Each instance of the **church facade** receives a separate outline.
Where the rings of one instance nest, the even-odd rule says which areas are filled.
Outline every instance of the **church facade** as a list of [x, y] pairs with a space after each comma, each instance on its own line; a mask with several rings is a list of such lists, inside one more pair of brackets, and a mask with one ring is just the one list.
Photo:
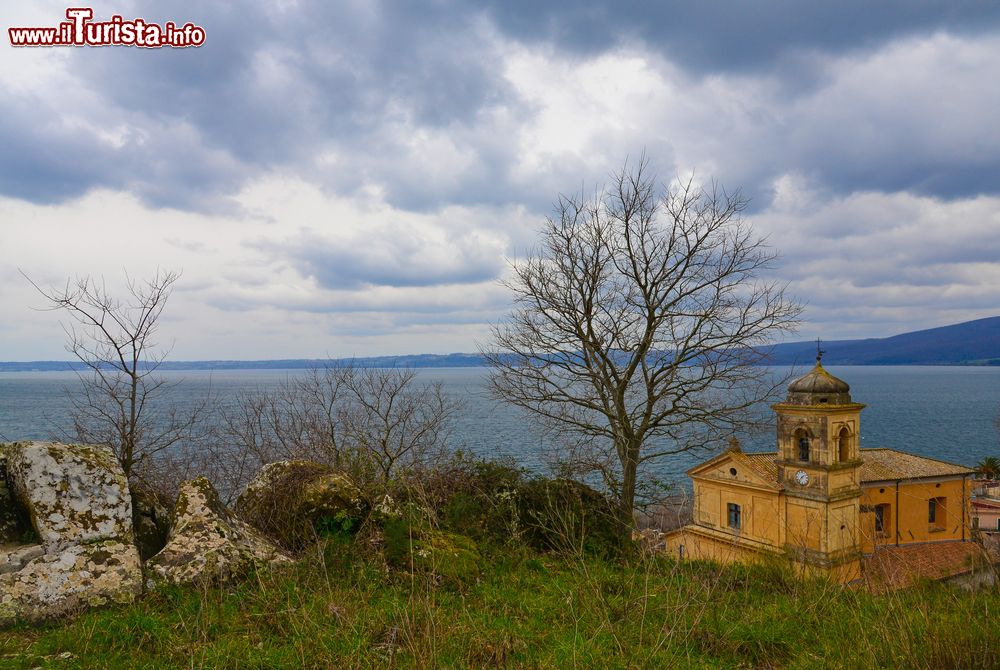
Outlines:
[[880, 547], [969, 541], [971, 480], [973, 469], [892, 449], [860, 449], [861, 415], [865, 405], [852, 401], [848, 384], [825, 371], [819, 358], [811, 372], [789, 384], [786, 400], [773, 406], [776, 417], [777, 450], [769, 453], [744, 453], [735, 442], [728, 451], [688, 471], [694, 487], [693, 522], [664, 536], [666, 550], [682, 558], [705, 558], [726, 562], [778, 554], [791, 557], [804, 571], [820, 571], [846, 583], [862, 577], [864, 558]]

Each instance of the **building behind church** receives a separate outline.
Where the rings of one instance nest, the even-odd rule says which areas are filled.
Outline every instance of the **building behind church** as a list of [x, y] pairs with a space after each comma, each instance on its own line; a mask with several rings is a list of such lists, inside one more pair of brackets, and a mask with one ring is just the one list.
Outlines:
[[967, 467], [887, 448], [860, 449], [862, 403], [852, 401], [849, 385], [824, 369], [819, 357], [811, 372], [789, 384], [786, 400], [773, 406], [776, 415], [777, 451], [765, 453], [745, 453], [736, 444], [726, 452], [688, 471], [694, 490], [693, 523], [664, 536], [666, 550], [682, 558], [704, 558], [727, 562], [778, 554], [791, 557], [804, 571], [820, 571], [844, 583], [858, 580], [871, 564], [869, 558], [876, 554], [925, 561], [940, 554], [942, 563], [965, 561], [974, 548], [970, 540], [970, 494], [973, 471]]

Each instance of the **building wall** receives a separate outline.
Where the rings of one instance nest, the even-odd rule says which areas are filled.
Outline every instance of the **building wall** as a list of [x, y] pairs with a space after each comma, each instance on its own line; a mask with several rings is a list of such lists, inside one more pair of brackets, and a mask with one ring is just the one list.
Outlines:
[[720, 534], [714, 535], [711, 531], [700, 532], [698, 527], [689, 526], [667, 534], [664, 538], [664, 551], [677, 558], [716, 561], [720, 563], [741, 562], [756, 560], [768, 554], [767, 547], [751, 547], [741, 543], [737, 538]]
[[[738, 481], [731, 482], [697, 478], [694, 482], [694, 521], [696, 525], [730, 533], [752, 541], [761, 542], [779, 549], [783, 543], [783, 516], [777, 491], [767, 491], [740, 485]], [[741, 528], [738, 533], [728, 527], [728, 505], [731, 503], [739, 505], [741, 513]]]
[[[897, 484], [893, 482], [870, 483], [863, 486], [861, 504], [861, 528], [862, 550], [868, 554], [879, 544], [901, 544], [968, 539], [971, 519], [969, 506], [971, 483], [961, 478], [898, 483], [898, 497]], [[875, 532], [875, 505], [887, 505], [887, 512], [884, 516], [885, 525], [883, 533]], [[933, 498], [940, 500], [935, 524], [929, 521], [929, 501]]]
[[972, 512], [972, 516], [978, 519], [978, 528], [983, 531], [994, 532], [998, 532], [998, 522], [1000, 522], [1000, 507], [973, 506]]

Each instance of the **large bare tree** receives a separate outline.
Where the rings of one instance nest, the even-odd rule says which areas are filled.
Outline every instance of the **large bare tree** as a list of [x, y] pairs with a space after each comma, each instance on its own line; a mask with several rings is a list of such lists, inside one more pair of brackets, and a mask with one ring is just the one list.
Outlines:
[[90, 443], [108, 444], [112, 447], [126, 475], [133, 476], [155, 456], [191, 437], [204, 404], [186, 412], [180, 412], [173, 403], [158, 404], [158, 398], [166, 393], [171, 386], [156, 372], [169, 351], [157, 345], [156, 335], [163, 310], [179, 275], [174, 272], [158, 271], [150, 280], [139, 280], [126, 276], [126, 297], [115, 297], [102, 280], [86, 277], [67, 282], [63, 288], [46, 289], [27, 278], [48, 301], [48, 309], [65, 312], [70, 318], [63, 326], [68, 338], [67, 349], [82, 365], [77, 370], [81, 385], [69, 390], [73, 411], [73, 427], [76, 439]]
[[802, 308], [785, 295], [784, 285], [761, 277], [777, 256], [743, 219], [747, 202], [738, 191], [730, 194], [713, 184], [705, 189], [691, 182], [671, 187], [659, 186], [645, 159], [615, 175], [609, 187], [592, 197], [560, 197], [555, 214], [546, 221], [538, 248], [525, 259], [512, 263], [512, 278], [505, 283], [513, 291], [515, 304], [510, 317], [493, 328], [493, 342], [484, 353], [492, 366], [491, 385], [495, 395], [537, 416], [564, 438], [569, 460], [600, 473], [617, 501], [624, 532], [632, 527], [638, 485], [646, 463], [694, 448], [720, 446], [747, 420], [754, 405], [774, 392], [776, 385], [761, 364], [764, 360], [763, 348], [778, 334], [793, 329]]

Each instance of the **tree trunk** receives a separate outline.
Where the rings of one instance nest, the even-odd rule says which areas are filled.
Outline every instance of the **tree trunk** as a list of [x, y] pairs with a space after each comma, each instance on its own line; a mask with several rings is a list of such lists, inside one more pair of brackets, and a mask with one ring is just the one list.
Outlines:
[[622, 460], [622, 487], [620, 493], [618, 512], [622, 536], [625, 542], [630, 541], [632, 532], [635, 526], [634, 513], [634, 506], [637, 484], [637, 478], [638, 456], [640, 445], [630, 441], [621, 452], [625, 456]]

